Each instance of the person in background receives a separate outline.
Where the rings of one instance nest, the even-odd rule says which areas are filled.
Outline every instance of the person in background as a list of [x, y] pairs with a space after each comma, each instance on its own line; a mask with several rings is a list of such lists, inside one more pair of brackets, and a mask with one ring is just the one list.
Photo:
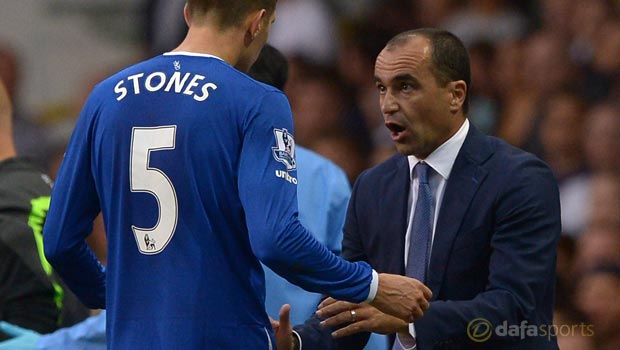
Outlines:
[[[18, 95], [23, 79], [24, 61], [24, 57], [20, 57], [18, 50], [11, 43], [0, 41], [0, 80], [2, 80], [12, 107], [12, 131], [13, 137], [11, 141], [17, 153], [22, 157], [28, 157], [33, 164], [39, 167], [44, 167], [48, 156], [47, 150], [43, 144], [47, 141], [47, 132], [39, 121], [38, 121], [20, 105]], [[7, 143], [9, 139], [5, 139]]]
[[0, 342], [0, 350], [48, 350], [69, 349], [92, 350], [106, 350], [106, 312], [104, 310], [98, 314], [90, 317], [85, 320], [70, 327], [62, 328], [48, 334], [41, 334], [35, 331], [21, 327], [5, 322], [0, 322], [0, 331], [13, 338]]
[[590, 268], [582, 273], [577, 282], [577, 287], [576, 304], [584, 315], [585, 313], [588, 323], [588, 336], [592, 337], [596, 350], [614, 350], [620, 348], [620, 335], [618, 331], [618, 325], [620, 321], [620, 303], [616, 302], [620, 291], [620, 260], [615, 261], [609, 261]]
[[[88, 310], [79, 304], [75, 296], [64, 287], [43, 255], [42, 232], [49, 205], [52, 182], [31, 160], [18, 156], [13, 141], [12, 121], [13, 117], [11, 99], [1, 79], [0, 82], [0, 321], [5, 321], [43, 333], [54, 331], [60, 326], [73, 324], [88, 316]], [[0, 340], [4, 338], [0, 333]]]

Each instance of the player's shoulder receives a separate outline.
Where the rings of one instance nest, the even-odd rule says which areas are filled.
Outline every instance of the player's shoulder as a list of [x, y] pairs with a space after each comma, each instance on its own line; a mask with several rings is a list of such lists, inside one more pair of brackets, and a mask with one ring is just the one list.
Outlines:
[[34, 163], [31, 159], [23, 157], [13, 157], [0, 162], [0, 192], [13, 194], [15, 196], [23, 197], [26, 202], [35, 205], [35, 203], [30, 203], [30, 199], [51, 195], [52, 181], [42, 170], [40, 166]]
[[95, 85], [91, 93], [91, 97], [102, 97], [107, 93], [112, 95], [115, 85], [117, 85], [119, 81], [126, 79], [131, 76], [138, 74], [142, 72], [148, 71], [148, 67], [152, 66], [158, 57], [154, 57], [149, 59], [139, 62], [133, 64], [119, 70], [108, 76]]
[[244, 73], [233, 68], [233, 72], [231, 74], [235, 75], [238, 81], [239, 88], [245, 89], [249, 92], [254, 95], [271, 95], [284, 97], [284, 93], [280, 90], [270, 85], [261, 82], [254, 79], [248, 75]]
[[147, 72], [151, 70], [155, 67], [157, 61], [160, 56], [156, 56], [130, 65], [118, 70], [104, 79], [98, 84], [96, 86], [108, 85], [112, 85], [116, 84], [120, 80], [125, 79], [130, 76], [143, 72]]

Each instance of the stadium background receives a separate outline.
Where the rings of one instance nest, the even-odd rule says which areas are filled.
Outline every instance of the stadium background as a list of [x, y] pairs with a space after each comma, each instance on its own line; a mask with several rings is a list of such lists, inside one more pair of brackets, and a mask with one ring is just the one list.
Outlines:
[[[279, 0], [277, 19], [270, 42], [290, 57], [291, 75], [287, 90], [295, 117], [297, 142], [330, 158], [345, 169], [351, 182], [365, 169], [390, 156], [395, 151], [382, 123], [373, 78], [374, 57], [392, 35], [412, 27], [435, 26], [450, 30], [462, 38], [471, 52], [472, 72], [470, 119], [481, 129], [540, 156], [552, 167], [561, 187], [563, 235], [559, 249], [556, 324], [593, 324], [595, 337], [574, 334], [559, 337], [562, 349], [620, 349], [620, 301], [620, 158], [616, 155], [620, 148], [620, 0], [518, 0]], [[184, 31], [179, 9], [184, 0], [3, 0], [0, 13], [0, 73], [13, 94], [16, 112], [15, 131], [19, 153], [35, 158], [53, 177], [81, 105], [94, 83], [122, 67], [172, 48]], [[102, 247], [95, 236], [93, 246]], [[103, 258], [104, 249], [97, 248]]]

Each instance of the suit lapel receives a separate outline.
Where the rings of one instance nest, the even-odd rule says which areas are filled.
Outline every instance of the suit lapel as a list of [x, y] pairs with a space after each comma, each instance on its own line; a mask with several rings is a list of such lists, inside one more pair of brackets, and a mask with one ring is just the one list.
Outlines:
[[490, 156], [492, 151], [485, 136], [478, 131], [471, 123], [470, 128], [466, 139], [457, 157], [446, 186], [439, 215], [432, 248], [429, 272], [428, 286], [433, 292], [433, 299], [438, 296], [443, 277], [449, 258], [453, 242], [459, 230], [464, 217], [476, 192], [486, 176], [488, 172], [479, 165]]
[[404, 257], [405, 237], [407, 228], [408, 202], [410, 187], [409, 165], [406, 157], [401, 156], [396, 159], [397, 165], [394, 169], [394, 173], [389, 176], [384, 177], [384, 186], [380, 186], [386, 191], [377, 196], [384, 201], [380, 207], [382, 212], [381, 217], [389, 219], [381, 221], [386, 225], [382, 230], [384, 236], [381, 240], [388, 243], [384, 246], [388, 250], [382, 254], [382, 260], [386, 263], [385, 270], [392, 273], [405, 275]]

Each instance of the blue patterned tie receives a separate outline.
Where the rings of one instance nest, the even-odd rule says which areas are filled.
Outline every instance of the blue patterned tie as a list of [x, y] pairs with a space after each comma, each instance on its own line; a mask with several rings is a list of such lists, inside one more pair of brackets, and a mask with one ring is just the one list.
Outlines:
[[[417, 279], [426, 284], [432, 232], [433, 217], [432, 214], [432, 194], [428, 179], [430, 166], [428, 164], [419, 162], [414, 168], [414, 172], [418, 179], [418, 193], [413, 217], [411, 225], [410, 242], [408, 250], [406, 269], [406, 276]], [[397, 338], [392, 348], [394, 350], [403, 350]]]
[[428, 182], [429, 165], [425, 163], [418, 163], [414, 168], [414, 172], [417, 176], [418, 180], [418, 192], [413, 219], [406, 268], [406, 276], [417, 279], [423, 283], [426, 283], [427, 278], [428, 262], [432, 232], [432, 195], [430, 186]]

